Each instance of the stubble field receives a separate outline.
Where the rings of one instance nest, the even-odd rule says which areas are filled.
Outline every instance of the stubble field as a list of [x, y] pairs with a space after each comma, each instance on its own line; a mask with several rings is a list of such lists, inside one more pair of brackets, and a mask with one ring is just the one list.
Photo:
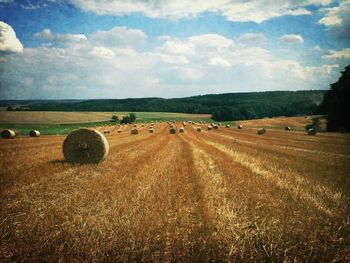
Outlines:
[[[44, 136], [37, 138], [21, 137], [11, 140], [0, 140], [0, 185], [1, 189], [0, 240], [0, 262], [40, 261], [83, 262], [290, 262], [350, 262], [350, 135], [337, 133], [318, 133], [315, 137], [299, 131], [268, 130], [266, 135], [257, 135], [255, 128], [238, 129], [221, 127], [217, 130], [207, 131], [205, 125], [187, 125], [184, 133], [169, 134], [167, 123], [156, 123], [154, 134], [149, 133], [147, 125], [139, 130], [139, 135], [130, 135], [131, 126], [124, 127], [122, 133], [117, 133], [117, 127], [111, 127], [111, 134], [106, 136], [111, 147], [107, 159], [98, 165], [73, 165], [63, 161], [62, 144], [65, 136]], [[196, 132], [196, 126], [202, 126], [202, 132]]]

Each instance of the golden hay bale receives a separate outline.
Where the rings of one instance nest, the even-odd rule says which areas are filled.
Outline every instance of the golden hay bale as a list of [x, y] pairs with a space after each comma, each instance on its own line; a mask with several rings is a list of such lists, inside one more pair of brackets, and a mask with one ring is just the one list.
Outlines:
[[286, 131], [291, 131], [291, 127], [287, 126], [285, 128]]
[[174, 128], [174, 126], [172, 125], [170, 125], [169, 128]]
[[196, 130], [199, 132], [201, 132], [201, 127], [197, 127]]
[[118, 129], [117, 132], [120, 133], [123, 131], [120, 129]]
[[262, 135], [266, 134], [266, 129], [262, 128], [259, 128], [257, 132], [257, 134]]
[[220, 121], [217, 125], [220, 126], [221, 126], [221, 125]]
[[141, 127], [144, 127], [144, 124], [141, 124]]
[[131, 130], [131, 134], [136, 135], [138, 134], [138, 129], [134, 128], [132, 129]]
[[107, 155], [109, 150], [109, 145], [107, 140], [103, 134], [96, 130], [85, 128], [81, 128], [70, 132], [65, 139], [63, 145], [63, 153], [66, 160], [73, 163], [98, 163], [104, 159]]
[[40, 132], [36, 130], [32, 130], [29, 132], [29, 136], [32, 137], [39, 137], [40, 136]]
[[104, 130], [104, 134], [110, 134], [110, 131], [108, 130]]
[[1, 137], [4, 139], [11, 139], [15, 138], [16, 135], [15, 131], [8, 129], [4, 129], [6, 130], [2, 130], [1, 133]]
[[154, 131], [155, 131], [153, 127], [152, 127], [150, 128], [149, 129], [149, 133], [154, 133]]
[[176, 134], [176, 129], [174, 128], [170, 128], [170, 134]]
[[137, 126], [137, 124], [135, 124], [132, 126], [136, 128]]
[[227, 123], [226, 128], [230, 128], [230, 125], [228, 124]]
[[307, 133], [309, 134], [307, 135], [316, 135], [316, 133], [317, 133], [315, 129], [311, 128], [312, 129], [308, 129]]
[[218, 129], [218, 125], [214, 124], [213, 127], [214, 129]]
[[212, 130], [213, 126], [209, 125], [207, 127], [208, 130]]
[[179, 132], [184, 132], [184, 127], [180, 127], [179, 130]]
[[239, 129], [243, 129], [243, 125], [238, 125], [237, 128]]

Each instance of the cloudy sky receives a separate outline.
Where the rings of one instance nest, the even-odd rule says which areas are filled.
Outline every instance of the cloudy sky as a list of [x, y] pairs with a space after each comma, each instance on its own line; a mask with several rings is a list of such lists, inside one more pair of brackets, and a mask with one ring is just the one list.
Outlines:
[[177, 97], [213, 93], [285, 90], [329, 89], [329, 84], [336, 81], [345, 65], [350, 64], [350, 0], [337, 1], [327, 0], [134, 0], [0, 0], [0, 99], [68, 99], [146, 97]]

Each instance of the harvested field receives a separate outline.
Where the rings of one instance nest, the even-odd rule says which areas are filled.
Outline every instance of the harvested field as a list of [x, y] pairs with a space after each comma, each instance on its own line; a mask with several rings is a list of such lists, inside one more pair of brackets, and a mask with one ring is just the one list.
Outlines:
[[[265, 136], [259, 136], [256, 131], [263, 124], [242, 122], [244, 129], [219, 129], [207, 130], [207, 124], [200, 125], [202, 132], [198, 133], [193, 125], [188, 126], [185, 133], [169, 134], [169, 126], [165, 123], [155, 123], [156, 134], [149, 133], [148, 128], [140, 128], [138, 136], [131, 136], [131, 125], [124, 125], [122, 133], [117, 133], [118, 127], [112, 127], [107, 139], [109, 143], [109, 154], [101, 164], [76, 165], [65, 162], [61, 147], [66, 136], [19, 137], [11, 140], [0, 140], [0, 185], [1, 189], [0, 240], [0, 262], [38, 261], [121, 262], [272, 262], [350, 262], [350, 134], [318, 132], [315, 136], [310, 136], [304, 131], [284, 131], [285, 126], [295, 126], [285, 120], [279, 129], [267, 129]], [[178, 129], [180, 124], [173, 124]], [[105, 126], [97, 129], [103, 131]]]

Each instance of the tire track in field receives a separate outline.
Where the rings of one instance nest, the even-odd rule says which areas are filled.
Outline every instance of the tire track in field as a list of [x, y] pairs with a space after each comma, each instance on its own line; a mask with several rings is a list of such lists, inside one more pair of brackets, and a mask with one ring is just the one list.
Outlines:
[[[329, 216], [334, 215], [344, 214], [343, 210], [343, 206], [347, 199], [339, 192], [334, 192], [322, 184], [312, 184], [310, 181], [296, 173], [284, 168], [279, 168], [275, 166], [272, 166], [270, 160], [262, 159], [255, 155], [253, 158], [250, 154], [245, 153], [235, 150], [231, 147], [226, 145], [231, 142], [225, 141], [221, 141], [212, 134], [211, 136], [207, 135], [203, 135], [206, 139], [205, 143], [214, 147], [226, 154], [232, 157], [235, 161], [248, 168], [255, 174], [260, 176], [269, 182], [272, 182], [276, 186], [290, 193], [295, 198], [303, 200], [303, 202], [314, 205], [312, 206], [325, 213]], [[267, 160], [270, 165], [263, 165]]]

